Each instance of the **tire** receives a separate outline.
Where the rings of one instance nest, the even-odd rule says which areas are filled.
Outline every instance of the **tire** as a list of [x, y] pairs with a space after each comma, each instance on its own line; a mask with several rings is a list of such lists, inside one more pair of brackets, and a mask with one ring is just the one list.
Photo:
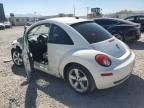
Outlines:
[[71, 65], [69, 68], [66, 72], [67, 72], [66, 74], [67, 80], [69, 84], [75, 92], [79, 93], [80, 94], [86, 94], [91, 92], [94, 91], [95, 87], [94, 79], [93, 78], [89, 71], [84, 67], [82, 65], [76, 64], [75, 65]]
[[15, 65], [19, 67], [23, 66], [22, 52], [22, 51], [18, 49], [14, 49], [11, 51], [12, 55], [12, 59]]
[[116, 37], [118, 39], [122, 41], [124, 41], [124, 40], [123, 36], [119, 33], [112, 33], [112, 35]]

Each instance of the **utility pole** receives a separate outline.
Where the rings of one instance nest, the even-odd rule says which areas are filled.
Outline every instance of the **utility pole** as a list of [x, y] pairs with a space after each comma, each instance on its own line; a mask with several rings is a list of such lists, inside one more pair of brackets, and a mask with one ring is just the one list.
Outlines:
[[35, 18], [34, 19], [36, 23], [37, 17], [37, 12], [35, 10], [34, 15]]
[[88, 18], [89, 7], [86, 7], [87, 11], [87, 16]]
[[74, 14], [73, 12], [75, 18], [75, 4], [73, 4], [73, 8]]

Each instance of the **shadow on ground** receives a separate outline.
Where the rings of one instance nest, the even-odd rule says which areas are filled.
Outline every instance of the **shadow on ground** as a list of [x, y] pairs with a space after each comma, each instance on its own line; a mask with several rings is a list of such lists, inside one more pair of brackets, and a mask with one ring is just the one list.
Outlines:
[[[135, 75], [133, 75], [124, 83], [123, 84], [113, 88], [105, 90], [97, 90], [91, 94], [87, 95], [80, 95], [74, 92], [68, 85], [65, 81], [46, 74], [39, 71], [35, 71], [32, 76], [33, 76], [32, 80], [28, 85], [25, 98], [25, 108], [36, 108], [37, 90], [39, 90], [43, 92], [61, 103], [62, 103], [69, 107], [76, 108], [121, 108], [144, 108], [144, 80], [139, 77]], [[13, 64], [12, 69], [12, 70], [15, 74], [24, 76], [26, 75], [19, 72], [20, 71], [24, 73], [25, 73], [24, 69], [22, 68], [21, 70], [19, 67], [19, 71]], [[37, 83], [38, 79], [39, 81], [40, 79], [46, 82], [44, 85], [41, 85]], [[24, 86], [23, 83], [22, 86]]]

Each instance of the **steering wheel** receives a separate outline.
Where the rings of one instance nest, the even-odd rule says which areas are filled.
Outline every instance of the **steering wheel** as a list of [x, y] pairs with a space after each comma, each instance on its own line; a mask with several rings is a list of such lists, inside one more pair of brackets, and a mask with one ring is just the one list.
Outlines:
[[40, 43], [46, 43], [47, 41], [47, 35], [45, 34], [41, 34], [37, 37], [37, 41]]

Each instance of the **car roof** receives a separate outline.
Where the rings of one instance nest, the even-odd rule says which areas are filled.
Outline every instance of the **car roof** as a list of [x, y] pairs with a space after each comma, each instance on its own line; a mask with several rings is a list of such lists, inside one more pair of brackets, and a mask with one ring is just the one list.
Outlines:
[[56, 18], [47, 19], [49, 20], [63, 23], [70, 25], [82, 22], [89, 21], [91, 20], [89, 20], [76, 17], [58, 17]]
[[93, 19], [96, 21], [97, 20], [102, 20], [113, 21], [117, 21], [125, 23], [125, 24], [136, 25], [136, 23], [128, 21], [123, 19], [117, 18], [108, 18], [105, 17], [101, 18], [97, 18]]

